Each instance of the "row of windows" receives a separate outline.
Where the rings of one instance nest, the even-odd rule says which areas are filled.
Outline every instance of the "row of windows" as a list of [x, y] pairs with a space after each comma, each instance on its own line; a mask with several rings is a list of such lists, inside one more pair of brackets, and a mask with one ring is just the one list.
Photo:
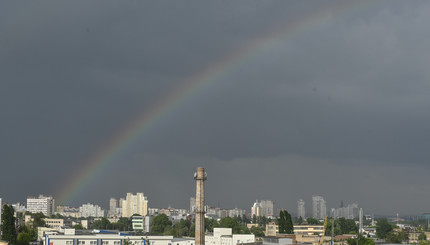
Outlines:
[[[92, 245], [96, 245], [97, 243], [97, 241], [85, 241], [79, 240], [78, 243], [78, 245], [85, 245], [87, 244]], [[144, 245], [145, 243], [145, 241], [141, 240], [143, 241], [131, 241], [130, 240], [131, 244], [138, 245]], [[112, 244], [112, 240], [111, 242], [107, 241], [102, 241], [102, 245], [107, 245]], [[113, 241], [113, 245], [120, 245], [121, 243], [121, 241]], [[73, 241], [66, 241], [66, 245], [72, 245], [73, 243]]]

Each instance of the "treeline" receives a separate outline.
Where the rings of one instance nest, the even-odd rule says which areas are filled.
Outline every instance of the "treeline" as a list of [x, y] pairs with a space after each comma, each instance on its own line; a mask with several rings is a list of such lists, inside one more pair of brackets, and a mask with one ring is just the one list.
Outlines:
[[[183, 219], [173, 225], [172, 221], [164, 214], [159, 214], [153, 218], [150, 224], [150, 233], [156, 235], [172, 235], [175, 237], [181, 237], [185, 236], [194, 237], [195, 235], [195, 224], [194, 220], [185, 220]], [[262, 234], [261, 228], [248, 229], [246, 225], [241, 217], [225, 217], [227, 218], [222, 218], [218, 221], [213, 219], [205, 218], [205, 230], [212, 233], [214, 228], [232, 228], [233, 234], [251, 234], [252, 231], [260, 235]]]

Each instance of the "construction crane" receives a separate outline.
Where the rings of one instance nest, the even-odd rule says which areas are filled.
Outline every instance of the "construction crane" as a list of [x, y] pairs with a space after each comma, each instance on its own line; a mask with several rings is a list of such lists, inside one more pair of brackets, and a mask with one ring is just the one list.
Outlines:
[[323, 233], [318, 244], [318, 245], [322, 245], [324, 238], [327, 226], [328, 219], [328, 215], [326, 215], [324, 223], [323, 232]]

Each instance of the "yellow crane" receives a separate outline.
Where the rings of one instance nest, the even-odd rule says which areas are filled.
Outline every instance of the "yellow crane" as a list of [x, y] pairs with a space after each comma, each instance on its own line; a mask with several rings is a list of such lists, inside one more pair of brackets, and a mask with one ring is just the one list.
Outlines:
[[324, 223], [323, 232], [323, 233], [318, 244], [321, 245], [322, 245], [324, 238], [327, 226], [328, 219], [328, 215], [326, 215]]

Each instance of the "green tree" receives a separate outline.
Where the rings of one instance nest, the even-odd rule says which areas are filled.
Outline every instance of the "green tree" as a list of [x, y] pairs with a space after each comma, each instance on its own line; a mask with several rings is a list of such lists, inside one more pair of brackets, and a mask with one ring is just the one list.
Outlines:
[[213, 232], [213, 228], [214, 224], [216, 221], [214, 219], [210, 218], [205, 218], [205, 230], [209, 232]]
[[242, 220], [244, 224], [250, 223], [251, 221], [248, 217], [247, 218], [245, 214], [242, 215]]
[[279, 229], [279, 233], [292, 234], [294, 233], [294, 229], [291, 215], [287, 212], [289, 211], [283, 210], [285, 211], [280, 211], [280, 217], [278, 220]]
[[159, 235], [161, 235], [170, 231], [172, 227], [172, 223], [168, 217], [164, 214], [160, 214], [153, 218], [152, 222], [151, 220], [150, 228], [150, 232]]
[[405, 231], [400, 231], [399, 233], [398, 231], [397, 237], [398, 235], [398, 240], [401, 242], [405, 242], [409, 240], [409, 236], [407, 232]]
[[113, 228], [112, 225], [109, 220], [103, 217], [99, 220], [94, 221], [91, 225], [91, 229], [111, 229]]
[[310, 217], [306, 219], [307, 223], [307, 224], [312, 225], [319, 225], [320, 223], [317, 219]]
[[250, 232], [248, 228], [243, 224], [238, 223], [236, 220], [230, 217], [226, 217], [224, 218], [220, 218], [222, 219], [218, 222], [215, 222], [213, 225], [214, 228], [218, 227], [225, 228], [232, 228], [233, 235], [234, 234], [250, 234]]
[[249, 231], [257, 237], [263, 237], [265, 236], [264, 231], [266, 230], [262, 227], [260, 226], [254, 226], [250, 229], [251, 230]]
[[286, 218], [284, 213], [281, 209], [279, 216], [278, 223], [279, 229], [279, 233], [286, 233]]
[[76, 224], [73, 228], [77, 230], [83, 230], [84, 229], [82, 225], [83, 224]]
[[33, 228], [36, 229], [38, 227], [46, 227], [46, 221], [45, 223], [44, 218], [46, 218], [46, 217], [43, 213], [39, 212], [40, 213], [34, 213], [32, 214], [33, 222]]
[[28, 245], [30, 241], [35, 241], [37, 238], [37, 234], [36, 230], [32, 229], [31, 229], [25, 225], [24, 225], [20, 227], [19, 233], [17, 237], [17, 245]]
[[355, 221], [351, 219], [339, 218], [338, 220], [341, 232], [341, 234], [357, 234], [358, 232], [358, 227], [355, 222]]
[[385, 237], [385, 241], [389, 243], [401, 243], [401, 240], [400, 240], [398, 235], [397, 234], [393, 232], [388, 232], [390, 233], [387, 233]]
[[430, 241], [426, 240], [420, 240], [419, 243], [419, 245], [430, 245]]
[[112, 223], [112, 229], [116, 229], [122, 231], [126, 231], [131, 229], [132, 225], [131, 223], [131, 219], [125, 217], [121, 217], [118, 221], [119, 222]]
[[387, 221], [388, 220], [384, 218], [378, 220], [376, 226], [376, 234], [378, 238], [385, 239], [388, 234], [393, 231], [393, 226]]
[[[360, 234], [357, 238], [353, 238], [347, 239], [347, 241], [348, 245], [375, 245], [375, 243], [373, 239], [364, 237], [361, 235]], [[358, 243], [357, 241], [358, 239]]]
[[189, 236], [191, 224], [187, 220], [181, 219], [180, 221], [175, 224], [174, 225], [170, 232], [170, 234], [174, 236], [174, 237], [178, 237]]
[[1, 239], [5, 241], [7, 241], [12, 244], [16, 244], [16, 240], [17, 236], [15, 224], [14, 210], [12, 206], [5, 204], [2, 208], [2, 217], [1, 215], [2, 223], [2, 230]]
[[426, 234], [425, 233], [421, 233], [418, 237], [418, 240], [426, 240], [427, 238]]

